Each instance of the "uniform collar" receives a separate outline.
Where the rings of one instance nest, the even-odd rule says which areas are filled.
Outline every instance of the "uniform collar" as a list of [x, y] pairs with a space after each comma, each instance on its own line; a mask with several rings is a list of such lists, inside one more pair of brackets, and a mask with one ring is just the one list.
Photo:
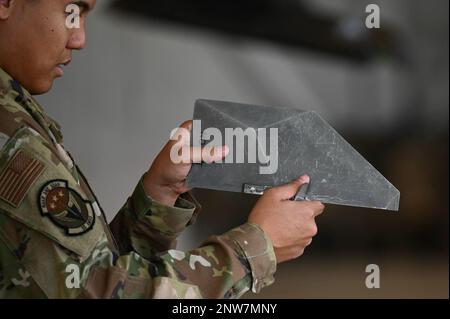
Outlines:
[[27, 113], [31, 116], [49, 133], [56, 143], [62, 143], [63, 137], [61, 133], [59, 125], [54, 121], [52, 120], [46, 115], [44, 109], [40, 105], [24, 87], [16, 80], [0, 67], [0, 102], [2, 99], [16, 102], [24, 108]]
[[6, 96], [12, 98], [16, 102], [22, 105], [26, 102], [32, 102], [33, 106], [38, 109], [42, 113], [44, 113], [42, 107], [37, 103], [29, 92], [16, 80], [4, 70], [0, 67], [0, 90], [2, 87]]

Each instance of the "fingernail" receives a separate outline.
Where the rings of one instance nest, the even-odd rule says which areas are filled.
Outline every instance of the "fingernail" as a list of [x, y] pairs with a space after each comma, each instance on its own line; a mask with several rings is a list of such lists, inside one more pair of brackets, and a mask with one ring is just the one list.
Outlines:
[[299, 182], [304, 183], [309, 183], [310, 181], [310, 177], [307, 175], [302, 175], [302, 176], [298, 178]]

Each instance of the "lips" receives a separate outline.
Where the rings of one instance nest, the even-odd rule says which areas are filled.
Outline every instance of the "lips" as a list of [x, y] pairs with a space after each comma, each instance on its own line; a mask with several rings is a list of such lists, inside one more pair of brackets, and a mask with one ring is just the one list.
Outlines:
[[63, 68], [63, 67], [67, 66], [71, 63], [71, 59], [69, 59], [57, 65], [56, 68], [57, 76], [59, 77], [63, 76], [64, 73]]
[[67, 66], [71, 63], [71, 59], [70, 59], [66, 60], [66, 61], [59, 64], [58, 66], [63, 67], [63, 66]]

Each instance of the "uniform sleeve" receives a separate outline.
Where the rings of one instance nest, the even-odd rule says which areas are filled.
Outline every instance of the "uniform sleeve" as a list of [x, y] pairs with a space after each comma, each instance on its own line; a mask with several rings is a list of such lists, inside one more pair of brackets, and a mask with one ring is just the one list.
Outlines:
[[172, 250], [159, 254], [148, 260], [134, 252], [119, 256], [110, 249], [105, 234], [89, 255], [83, 258], [66, 249], [62, 245], [19, 223], [0, 214], [1, 223], [0, 234], [0, 297], [5, 298], [163, 298], [238, 298], [251, 289], [255, 292], [272, 283], [276, 264], [271, 243], [257, 226], [250, 224], [245, 224], [222, 235], [209, 238], [202, 247], [186, 252]]
[[0, 231], [0, 299], [12, 299], [25, 298], [29, 299], [32, 298], [37, 299], [46, 298], [45, 294], [31, 277], [30, 273], [23, 267], [16, 256], [20, 252], [20, 247], [12, 250], [7, 244]]
[[[162, 255], [162, 259], [185, 271], [192, 269], [189, 254], [175, 250], [178, 236], [185, 230], [187, 226], [194, 223], [201, 205], [188, 193], [178, 199], [174, 207], [164, 205], [152, 200], [145, 192], [143, 185], [143, 178], [141, 178], [133, 193], [111, 224], [111, 228], [118, 242], [121, 252], [128, 252], [133, 251], [145, 258], [150, 259], [156, 254], [168, 251], [167, 255]], [[225, 253], [228, 260], [236, 259], [241, 261], [233, 266], [243, 268], [242, 278], [230, 292], [225, 292], [220, 281], [215, 286], [202, 284], [202, 280], [213, 281], [203, 278], [198, 272], [199, 278], [193, 282], [205, 286], [206, 295], [214, 295], [214, 290], [218, 289], [225, 296], [236, 297], [242, 295], [250, 286], [252, 291], [257, 293], [264, 287], [269, 285], [274, 281], [273, 274], [276, 269], [276, 261], [271, 242], [258, 226], [248, 223], [232, 230], [220, 236], [214, 236], [205, 242], [205, 246], [192, 252], [207, 258], [212, 258], [215, 263], [219, 264], [219, 259], [212, 252], [221, 250]], [[217, 268], [212, 267], [212, 278], [223, 277], [227, 270], [231, 271], [234, 262], [222, 264]], [[185, 263], [179, 261], [189, 262], [188, 269]], [[214, 265], [208, 260], [208, 265]]]
[[133, 193], [111, 223], [110, 226], [121, 252], [126, 252], [135, 251], [141, 256], [148, 258], [157, 253], [169, 250], [175, 248], [177, 243], [177, 238], [189, 225], [193, 224], [200, 210], [200, 205], [190, 193], [186, 193], [179, 197], [173, 208], [155, 201], [145, 193], [142, 176]]

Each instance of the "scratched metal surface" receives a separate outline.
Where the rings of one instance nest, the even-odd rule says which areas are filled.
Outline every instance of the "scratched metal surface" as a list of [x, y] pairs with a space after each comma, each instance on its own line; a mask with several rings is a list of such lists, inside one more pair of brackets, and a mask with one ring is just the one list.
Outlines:
[[[286, 183], [304, 174], [311, 176], [311, 182], [303, 199], [310, 200], [319, 200], [325, 203], [390, 210], [398, 210], [399, 206], [400, 192], [347, 142], [324, 120], [315, 112], [283, 108], [278, 108], [209, 100], [197, 100], [193, 118], [201, 121], [202, 130], [211, 127], [218, 128], [225, 137], [225, 128], [268, 128], [278, 128], [278, 170], [273, 174], [260, 174], [261, 163], [247, 163], [247, 147], [245, 157], [246, 163], [238, 163], [194, 164], [187, 178], [188, 184], [192, 187], [238, 192], [243, 192], [245, 184], [271, 187]], [[269, 133], [267, 133], [266, 154], [270, 154], [268, 145]], [[258, 147], [262, 147], [262, 142], [258, 139]], [[227, 156], [233, 156], [233, 151]]]

